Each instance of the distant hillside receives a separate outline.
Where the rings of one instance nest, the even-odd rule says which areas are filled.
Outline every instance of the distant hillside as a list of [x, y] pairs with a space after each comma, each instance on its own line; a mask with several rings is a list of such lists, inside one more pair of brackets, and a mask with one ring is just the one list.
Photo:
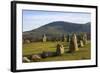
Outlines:
[[36, 36], [40, 37], [44, 34], [46, 34], [48, 36], [52, 36], [57, 35], [55, 36], [65, 34], [73, 32], [86, 32], [90, 33], [90, 31], [91, 23], [89, 22], [85, 24], [80, 24], [67, 22], [61, 21], [55, 21], [57, 22], [52, 22], [43, 26], [33, 30], [25, 32], [23, 32], [23, 36], [26, 37], [24, 36], [29, 37], [38, 37]]

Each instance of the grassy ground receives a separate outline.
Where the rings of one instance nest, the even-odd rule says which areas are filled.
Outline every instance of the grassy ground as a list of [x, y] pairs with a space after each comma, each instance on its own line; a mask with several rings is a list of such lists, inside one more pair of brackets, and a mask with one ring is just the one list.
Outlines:
[[[90, 56], [91, 52], [90, 54], [91, 48], [90, 50], [91, 46], [90, 48], [90, 43], [89, 43], [83, 47], [78, 49], [80, 49], [80, 50], [74, 53], [67, 53], [69, 43], [65, 42], [59, 42], [59, 43], [63, 44], [65, 48], [65, 52], [62, 56], [50, 57], [43, 59], [39, 60], [42, 61], [54, 61], [67, 60], [79, 60], [90, 59], [91, 55]], [[40, 42], [33, 42], [35, 43], [23, 44], [23, 56], [28, 55], [42, 53], [44, 51], [48, 51], [55, 52], [56, 50], [56, 46], [58, 42], [45, 42], [46, 43]]]

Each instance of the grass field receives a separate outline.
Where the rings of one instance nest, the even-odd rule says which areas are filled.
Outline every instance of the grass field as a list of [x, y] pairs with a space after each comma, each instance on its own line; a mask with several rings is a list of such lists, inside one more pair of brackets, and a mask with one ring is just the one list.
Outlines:
[[[52, 57], [44, 58], [40, 60], [41, 62], [46, 61], [56, 61], [71, 60], [79, 60], [90, 59], [91, 58], [91, 54], [90, 50], [91, 52], [90, 41], [88, 44], [81, 48], [78, 49], [80, 50], [74, 53], [67, 53], [68, 49], [68, 47], [69, 43], [67, 42], [59, 42], [60, 43], [64, 45], [65, 49], [65, 53], [64, 54], [60, 56]], [[23, 51], [23, 56], [28, 56], [29, 55], [42, 53], [44, 51], [48, 51], [55, 52], [56, 50], [56, 46], [58, 42], [46, 42], [42, 43], [44, 42], [32, 42], [34, 43], [24, 44], [23, 43], [23, 48], [22, 53]]]

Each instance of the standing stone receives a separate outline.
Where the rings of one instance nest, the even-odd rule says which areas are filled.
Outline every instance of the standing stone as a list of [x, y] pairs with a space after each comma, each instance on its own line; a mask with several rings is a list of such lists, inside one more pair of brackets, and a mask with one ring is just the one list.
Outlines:
[[67, 39], [66, 35], [63, 35], [62, 41], [65, 42], [67, 41]]
[[45, 34], [43, 36], [43, 42], [46, 42], [47, 38]]
[[64, 49], [63, 45], [61, 45], [60, 50], [61, 50], [61, 54], [64, 54]]
[[87, 36], [85, 32], [83, 35], [83, 42], [85, 46], [87, 43]]
[[82, 40], [80, 40], [79, 43], [79, 47], [83, 47], [84, 45]]
[[70, 52], [74, 52], [79, 50], [77, 42], [77, 38], [75, 33], [73, 34], [72, 34], [69, 46], [69, 50]]
[[65, 54], [64, 53], [64, 49], [63, 45], [59, 44], [57, 44], [56, 54], [59, 55]]
[[83, 41], [83, 33], [82, 32], [77, 36], [78, 46], [79, 47], [83, 47], [84, 46]]

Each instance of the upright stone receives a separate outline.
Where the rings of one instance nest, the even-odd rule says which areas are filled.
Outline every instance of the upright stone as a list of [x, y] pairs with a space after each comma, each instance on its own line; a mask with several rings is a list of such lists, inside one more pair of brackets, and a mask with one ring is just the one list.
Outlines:
[[71, 39], [69, 45], [69, 50], [70, 52], [74, 52], [79, 50], [77, 42], [77, 38], [75, 33], [73, 33], [71, 37]]
[[79, 47], [83, 47], [84, 46], [83, 39], [83, 33], [82, 32], [77, 36], [78, 46]]
[[67, 39], [66, 35], [63, 35], [62, 40], [64, 42], [68, 41], [67, 40]]
[[65, 54], [64, 53], [64, 49], [63, 45], [59, 44], [57, 44], [56, 54], [59, 55]]
[[79, 43], [79, 47], [83, 47], [84, 45], [82, 40], [80, 40]]
[[83, 42], [85, 46], [87, 43], [87, 36], [85, 32], [83, 35]]
[[45, 34], [43, 36], [43, 40], [42, 38], [43, 42], [45, 42], [47, 41], [47, 38]]

